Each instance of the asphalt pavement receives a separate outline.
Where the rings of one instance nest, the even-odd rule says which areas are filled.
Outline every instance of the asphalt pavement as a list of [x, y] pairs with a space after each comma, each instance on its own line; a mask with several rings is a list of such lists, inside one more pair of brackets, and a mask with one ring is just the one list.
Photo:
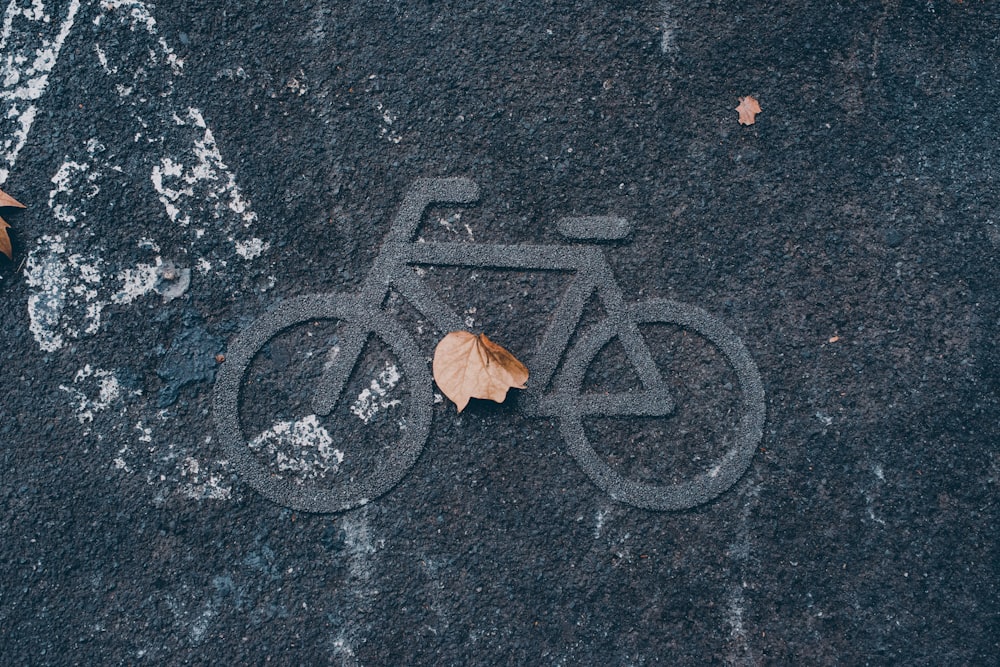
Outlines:
[[[0, 257], [0, 648], [3, 665], [146, 664], [542, 665], [994, 664], [999, 651], [1000, 322], [1000, 8], [982, 0], [832, 3], [645, 2], [403, 3], [9, 0], [0, 12], [0, 188], [28, 207], [0, 211], [11, 226], [13, 261]], [[501, 404], [475, 400], [459, 414], [432, 382], [430, 359], [438, 339], [456, 328], [486, 334], [528, 365], [529, 383]], [[742, 125], [736, 107], [750, 95], [762, 111]]]

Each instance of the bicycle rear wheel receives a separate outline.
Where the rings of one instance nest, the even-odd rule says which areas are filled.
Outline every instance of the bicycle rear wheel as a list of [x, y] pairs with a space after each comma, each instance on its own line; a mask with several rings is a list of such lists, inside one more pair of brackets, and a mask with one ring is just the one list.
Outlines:
[[[654, 300], [632, 305], [628, 316], [639, 325], [668, 324], [694, 331], [721, 352], [727, 365], [734, 371], [740, 389], [739, 414], [732, 446], [709, 467], [691, 478], [674, 483], [657, 484], [634, 480], [615, 470], [597, 452], [587, 435], [584, 419], [611, 415], [587, 414], [588, 406], [614, 405], [614, 417], [645, 417], [652, 412], [646, 402], [625, 393], [592, 401], [582, 392], [585, 373], [601, 351], [618, 333], [613, 326], [599, 327], [571, 350], [556, 386], [556, 394], [550, 399], [558, 405], [561, 432], [570, 452], [590, 479], [614, 499], [642, 508], [657, 510], [683, 510], [705, 503], [732, 487], [746, 471], [761, 439], [765, 415], [764, 394], [758, 370], [741, 340], [717, 318], [694, 306], [666, 300]], [[660, 415], [667, 415], [673, 408], [665, 406]]]
[[[429, 433], [432, 401], [430, 374], [413, 340], [405, 330], [379, 310], [366, 308], [356, 297], [336, 294], [317, 294], [297, 297], [278, 304], [233, 339], [228, 348], [225, 362], [220, 368], [214, 387], [214, 416], [217, 433], [239, 475], [259, 493], [274, 502], [296, 510], [322, 513], [337, 512], [363, 505], [387, 492], [401, 480], [418, 459]], [[267, 467], [254, 455], [241, 423], [240, 408], [246, 376], [255, 356], [273, 339], [285, 330], [315, 320], [337, 320], [346, 324], [350, 338], [343, 347], [353, 350], [354, 358], [336, 365], [347, 374], [351, 372], [367, 340], [374, 336], [388, 347], [401, 365], [409, 386], [405, 427], [401, 432], [399, 442], [392, 447], [373, 470], [336, 481], [329, 487], [302, 484], [283, 477]], [[342, 388], [345, 382], [333, 383]]]

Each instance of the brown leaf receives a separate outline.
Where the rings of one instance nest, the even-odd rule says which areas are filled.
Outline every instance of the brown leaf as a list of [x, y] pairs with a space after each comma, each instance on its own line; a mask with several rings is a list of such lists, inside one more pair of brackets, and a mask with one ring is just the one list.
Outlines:
[[25, 208], [25, 206], [6, 193], [0, 190], [0, 207], [12, 207]]
[[0, 251], [10, 259], [13, 259], [12, 252], [12, 245], [7, 230], [10, 226], [6, 221], [0, 218]]
[[[0, 218], [0, 251], [10, 259], [13, 259], [12, 252], [12, 245], [7, 230], [10, 226], [6, 221]], [[12, 207], [25, 208], [25, 206], [6, 193], [0, 190], [0, 207]]]
[[741, 97], [739, 106], [735, 108], [739, 113], [739, 124], [750, 125], [755, 124], [755, 115], [761, 112], [761, 108], [757, 100], [751, 96]]
[[528, 369], [507, 350], [492, 341], [484, 334], [477, 335], [464, 331], [456, 331], [448, 334], [439, 342], [435, 350], [432, 367], [434, 378], [439, 388], [457, 407], [458, 413], [463, 410], [471, 398], [480, 398], [501, 402], [505, 400], [509, 387], [524, 389], [529, 375]]

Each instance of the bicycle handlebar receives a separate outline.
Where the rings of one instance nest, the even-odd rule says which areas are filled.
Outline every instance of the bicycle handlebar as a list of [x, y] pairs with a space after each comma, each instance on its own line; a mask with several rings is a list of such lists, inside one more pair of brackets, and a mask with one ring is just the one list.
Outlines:
[[426, 208], [432, 204], [471, 204], [479, 199], [479, 187], [475, 182], [466, 177], [451, 177], [447, 178], [418, 178], [411, 186], [404, 197], [387, 238], [388, 242], [404, 243], [412, 241]]
[[[433, 204], [471, 204], [479, 199], [479, 187], [473, 180], [463, 177], [419, 178], [411, 186], [404, 197], [386, 240], [395, 243], [407, 243], [412, 241], [426, 208]], [[605, 241], [622, 240], [632, 232], [633, 224], [625, 218], [614, 216], [581, 216], [561, 218], [557, 223], [558, 231], [567, 238], [585, 241]]]

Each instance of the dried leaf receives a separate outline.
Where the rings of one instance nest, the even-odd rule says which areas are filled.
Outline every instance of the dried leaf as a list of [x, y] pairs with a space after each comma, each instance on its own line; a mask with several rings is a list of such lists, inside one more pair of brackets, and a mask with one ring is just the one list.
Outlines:
[[[0, 218], [0, 251], [10, 259], [13, 259], [11, 242], [7, 230], [11, 226], [2, 218]], [[25, 208], [25, 206], [6, 193], [0, 190], [0, 207], [12, 207]]]
[[739, 106], [735, 108], [739, 113], [739, 124], [750, 125], [755, 124], [755, 115], [761, 112], [761, 108], [757, 100], [751, 96], [741, 97]]
[[10, 207], [25, 208], [25, 206], [6, 193], [0, 190], [0, 207]]
[[439, 342], [435, 350], [432, 367], [434, 378], [439, 388], [457, 407], [458, 413], [463, 410], [471, 398], [480, 398], [501, 402], [505, 400], [509, 387], [524, 389], [529, 375], [528, 369], [507, 350], [492, 341], [484, 334], [477, 335], [464, 331], [456, 331], [448, 334]]
[[13, 259], [12, 252], [12, 246], [7, 230], [11, 226], [2, 218], [0, 218], [0, 251], [10, 259]]

